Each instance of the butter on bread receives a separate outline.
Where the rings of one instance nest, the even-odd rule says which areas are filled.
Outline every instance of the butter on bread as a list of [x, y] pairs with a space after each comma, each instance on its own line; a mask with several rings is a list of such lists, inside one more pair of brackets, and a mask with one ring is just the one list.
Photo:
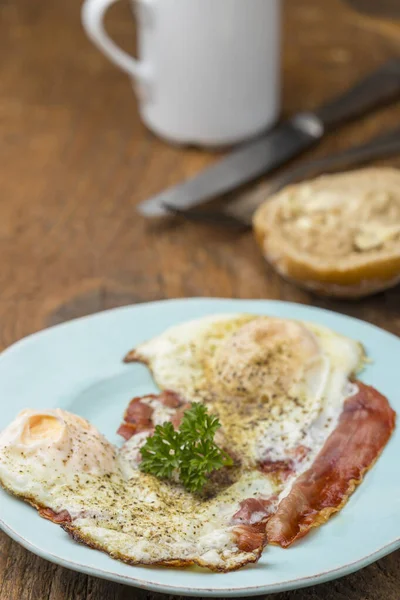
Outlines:
[[355, 171], [322, 176], [310, 181], [288, 186], [262, 204], [254, 215], [253, 225], [256, 238], [267, 261], [271, 263], [282, 276], [318, 293], [340, 297], [360, 297], [386, 289], [400, 283], [400, 170], [392, 168], [367, 168]]

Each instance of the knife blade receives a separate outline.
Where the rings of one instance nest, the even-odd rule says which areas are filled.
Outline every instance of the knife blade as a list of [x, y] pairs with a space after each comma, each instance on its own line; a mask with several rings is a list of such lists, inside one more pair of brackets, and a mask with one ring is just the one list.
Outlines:
[[170, 206], [169, 211], [186, 220], [239, 229], [250, 228], [252, 224], [254, 212], [270, 198], [275, 196], [284, 187], [315, 176], [349, 168], [375, 160], [395, 155], [400, 153], [400, 126], [376, 136], [360, 145], [355, 145], [333, 154], [309, 161], [303, 161], [299, 164], [286, 168], [274, 177], [270, 177], [260, 185], [223, 206], [216, 209], [202, 210], [191, 209], [187, 210]]
[[282, 123], [266, 134], [237, 148], [226, 157], [191, 179], [168, 189], [138, 205], [137, 209], [142, 215], [150, 218], [166, 216], [171, 213], [168, 207], [180, 209], [189, 209], [202, 204], [213, 198], [226, 193], [271, 171], [317, 143], [326, 132], [347, 121], [359, 117], [369, 111], [400, 97], [400, 58], [395, 58], [388, 62], [344, 93], [312, 112], [302, 112]]
[[322, 136], [323, 128], [322, 122], [311, 114], [302, 114], [276, 128], [268, 136], [257, 139], [234, 151], [226, 158], [221, 160], [190, 180], [169, 189], [139, 205], [138, 209], [141, 214], [148, 217], [163, 216], [169, 212], [165, 205], [170, 205], [181, 208], [192, 208], [213, 197], [223, 194], [260, 176], [268, 169], [273, 169], [313, 144], [316, 140]]

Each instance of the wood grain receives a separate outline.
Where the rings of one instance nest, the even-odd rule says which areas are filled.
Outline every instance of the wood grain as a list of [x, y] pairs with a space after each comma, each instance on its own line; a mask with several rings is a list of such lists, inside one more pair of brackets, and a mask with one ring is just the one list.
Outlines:
[[400, 6], [397, 0], [382, 0], [378, 3], [373, 0], [347, 0], [347, 2], [357, 10], [369, 14], [376, 16], [384, 17], [386, 19], [391, 19], [400, 17]]
[[[324, 301], [285, 283], [263, 263], [251, 235], [217, 230], [205, 226], [176, 222], [156, 226], [147, 224], [135, 213], [136, 202], [198, 171], [216, 158], [215, 154], [169, 146], [154, 137], [138, 120], [135, 101], [128, 79], [116, 70], [85, 38], [80, 25], [80, 0], [59, 1], [3, 0], [0, 4], [1, 95], [0, 100], [0, 185], [0, 345], [4, 348], [19, 338], [54, 323], [118, 305], [164, 298], [192, 296], [214, 296], [252, 298], [278, 298], [320, 306], [362, 318], [400, 335], [400, 288], [356, 303]], [[364, 20], [339, 0], [287, 0], [285, 7], [284, 74], [283, 113], [313, 107], [400, 50], [395, 36], [385, 34], [385, 29], [364, 26]], [[124, 600], [131, 598], [156, 599], [160, 596], [70, 572], [33, 556], [1, 533], [0, 538], [0, 600]], [[399, 551], [356, 574], [322, 586], [273, 596], [274, 600], [399, 600], [400, 583], [400, 555]], [[308, 157], [325, 154], [361, 140], [400, 121], [400, 106], [393, 106], [331, 135]], [[111, 10], [108, 22], [111, 33], [129, 50], [135, 49], [130, 9], [126, 1]], [[386, 163], [400, 166], [399, 158]]]

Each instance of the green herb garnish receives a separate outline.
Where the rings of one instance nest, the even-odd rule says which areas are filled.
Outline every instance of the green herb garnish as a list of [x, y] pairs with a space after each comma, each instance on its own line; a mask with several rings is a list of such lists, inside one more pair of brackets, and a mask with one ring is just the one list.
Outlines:
[[156, 426], [153, 436], [149, 437], [144, 445], [140, 450], [142, 457], [140, 465], [141, 470], [160, 478], [171, 479], [176, 472], [179, 476], [179, 480], [185, 488], [192, 492], [200, 492], [207, 481], [207, 475], [213, 471], [234, 464], [230, 456], [215, 444], [214, 437], [221, 424], [216, 416], [208, 414], [206, 407], [199, 403], [193, 403], [190, 409], [185, 412], [179, 430], [175, 430], [170, 422]]

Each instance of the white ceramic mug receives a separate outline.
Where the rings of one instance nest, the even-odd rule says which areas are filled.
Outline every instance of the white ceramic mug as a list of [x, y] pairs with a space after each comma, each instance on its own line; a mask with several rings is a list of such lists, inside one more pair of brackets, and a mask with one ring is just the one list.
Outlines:
[[138, 23], [139, 60], [135, 59], [117, 46], [107, 35], [103, 26], [104, 12], [117, 0], [85, 0], [82, 13], [83, 25], [89, 37], [113, 62], [131, 76], [138, 92], [141, 117], [148, 127], [162, 137], [174, 142], [205, 145], [219, 145], [236, 143], [259, 133], [274, 124], [279, 112], [280, 88], [280, 0], [132, 0]]

